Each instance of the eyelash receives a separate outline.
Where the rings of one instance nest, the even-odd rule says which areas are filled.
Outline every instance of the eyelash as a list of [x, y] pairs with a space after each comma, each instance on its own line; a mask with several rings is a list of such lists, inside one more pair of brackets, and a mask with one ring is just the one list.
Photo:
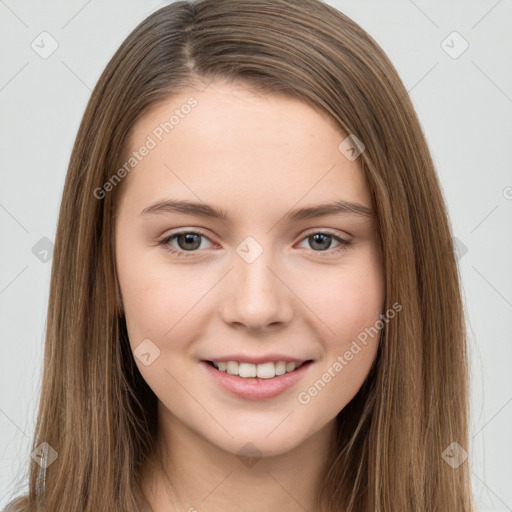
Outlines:
[[[165, 250], [179, 257], [196, 257], [198, 249], [194, 251], [187, 251], [179, 250], [169, 245], [168, 245], [171, 240], [183, 234], [192, 234], [201, 236], [209, 240], [207, 236], [200, 232], [192, 231], [182, 231], [172, 234], [159, 241], [157, 244], [163, 246]], [[333, 250], [319, 251], [312, 251], [323, 257], [327, 257], [333, 254], [341, 252], [347, 249], [351, 242], [339, 237], [328, 231], [315, 231], [308, 234], [300, 240], [302, 241], [316, 234], [320, 234], [327, 235], [339, 242], [339, 246]]]

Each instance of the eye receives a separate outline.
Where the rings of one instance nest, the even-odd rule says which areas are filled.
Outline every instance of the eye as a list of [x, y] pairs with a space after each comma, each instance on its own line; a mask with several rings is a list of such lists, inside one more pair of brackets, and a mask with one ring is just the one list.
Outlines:
[[[187, 253], [199, 250], [201, 246], [201, 238], [208, 240], [204, 234], [192, 231], [182, 231], [168, 236], [159, 242], [159, 245], [162, 245], [168, 251], [179, 256], [192, 256], [195, 254], [187, 254]], [[169, 243], [175, 239], [178, 245], [177, 249]]]
[[[191, 231], [182, 231], [170, 235], [159, 241], [159, 245], [163, 246], [165, 250], [180, 257], [191, 257], [196, 256], [195, 252], [201, 248], [201, 239], [209, 240], [205, 235], [199, 232]], [[338, 253], [346, 249], [351, 243], [351, 242], [331, 233], [322, 231], [317, 231], [310, 234], [301, 240], [308, 241], [313, 249], [314, 253], [327, 253], [320, 256], [332, 255], [334, 253]], [[334, 250], [329, 250], [332, 241], [336, 241], [338, 244]], [[175, 240], [178, 246], [177, 248], [170, 243]]]
[[[338, 253], [345, 250], [349, 246], [351, 242], [329, 232], [318, 231], [309, 234], [303, 240], [308, 242], [315, 252], [327, 253], [325, 254], [319, 254], [322, 256], [331, 255], [334, 253]], [[339, 243], [334, 250], [328, 251], [333, 240]]]

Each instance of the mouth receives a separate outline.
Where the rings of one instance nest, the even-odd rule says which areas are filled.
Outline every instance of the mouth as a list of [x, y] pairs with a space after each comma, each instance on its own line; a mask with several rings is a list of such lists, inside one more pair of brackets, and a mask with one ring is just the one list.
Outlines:
[[219, 371], [225, 373], [243, 378], [272, 379], [296, 371], [304, 365], [310, 364], [313, 360], [299, 361], [271, 361], [258, 364], [254, 364], [245, 362], [231, 361], [212, 361], [206, 360], [205, 362]]
[[258, 364], [230, 361], [225, 362], [225, 368], [221, 361], [202, 360], [200, 363], [214, 383], [222, 390], [243, 399], [250, 400], [261, 400], [274, 398], [292, 387], [305, 376], [314, 361], [312, 360], [292, 362], [287, 362], [284, 373], [279, 374], [283, 369], [282, 361]]

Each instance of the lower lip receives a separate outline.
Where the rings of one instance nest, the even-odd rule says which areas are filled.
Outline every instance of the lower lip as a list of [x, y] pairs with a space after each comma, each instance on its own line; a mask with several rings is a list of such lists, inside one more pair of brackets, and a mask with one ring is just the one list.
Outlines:
[[303, 364], [297, 369], [292, 372], [288, 373], [268, 379], [263, 379], [255, 377], [248, 378], [244, 378], [237, 375], [232, 375], [217, 369], [206, 361], [201, 361], [201, 365], [205, 368], [214, 380], [224, 389], [241, 398], [252, 400], [259, 400], [271, 398], [277, 396], [293, 386], [304, 376], [310, 366], [312, 361]]

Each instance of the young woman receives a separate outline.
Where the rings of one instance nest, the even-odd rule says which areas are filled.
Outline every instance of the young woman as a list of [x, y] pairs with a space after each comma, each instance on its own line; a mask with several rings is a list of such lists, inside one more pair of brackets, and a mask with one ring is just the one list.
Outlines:
[[64, 188], [54, 252], [42, 392], [27, 494], [12, 502], [8, 510], [24, 511], [294, 511], [357, 512], [434, 511], [469, 512], [473, 510], [468, 467], [468, 366], [459, 281], [445, 205], [421, 127], [397, 71], [374, 40], [347, 16], [316, 0], [209, 0], [169, 4], [148, 17], [129, 35], [109, 63], [92, 94], [77, 135]]

